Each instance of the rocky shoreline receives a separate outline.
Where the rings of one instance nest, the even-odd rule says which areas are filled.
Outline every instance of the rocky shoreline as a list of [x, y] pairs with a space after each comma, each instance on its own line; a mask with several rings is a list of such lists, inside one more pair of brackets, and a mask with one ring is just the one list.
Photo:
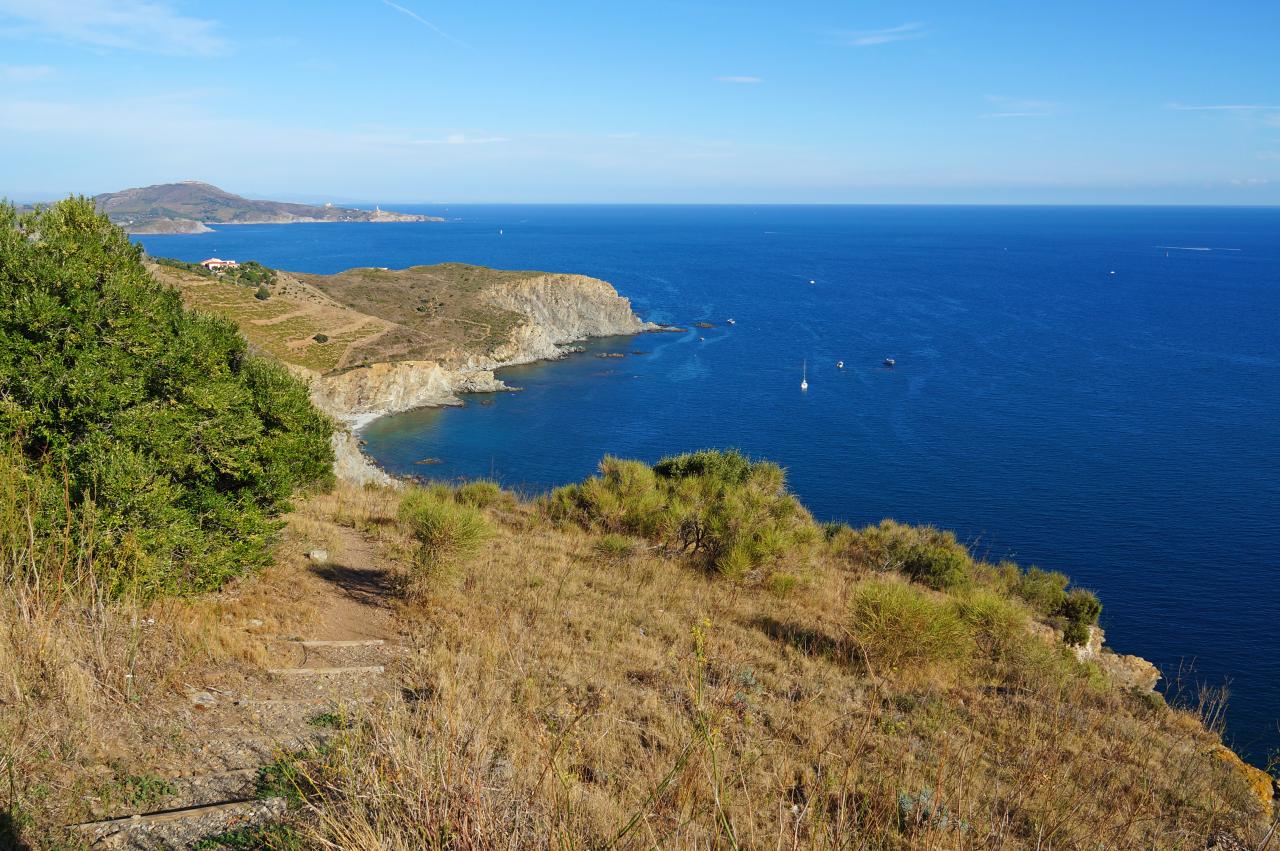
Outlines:
[[591, 338], [628, 335], [663, 330], [662, 326], [643, 320], [633, 312], [629, 301], [606, 282], [585, 276], [547, 274], [523, 281], [494, 294], [492, 299], [500, 306], [524, 315], [527, 319], [513, 330], [510, 342], [486, 354], [461, 351], [441, 360], [412, 360], [376, 363], [310, 379], [313, 403], [344, 426], [334, 437], [335, 475], [351, 482], [388, 484], [397, 481], [371, 461], [361, 450], [357, 431], [380, 417], [419, 408], [462, 405], [461, 394], [511, 390], [494, 372], [509, 366], [559, 359], [581, 350], [576, 344]]

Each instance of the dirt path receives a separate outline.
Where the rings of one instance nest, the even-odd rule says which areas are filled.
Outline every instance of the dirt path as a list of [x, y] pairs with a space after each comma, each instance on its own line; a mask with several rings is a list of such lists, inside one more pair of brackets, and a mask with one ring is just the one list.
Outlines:
[[[332, 557], [310, 555], [308, 569], [292, 588], [295, 603], [317, 613], [306, 634], [269, 636], [263, 666], [245, 676], [227, 676], [237, 687], [192, 689], [188, 706], [174, 711], [173, 725], [180, 727], [186, 748], [154, 771], [166, 779], [162, 794], [134, 812], [109, 812], [97, 821], [73, 827], [92, 848], [160, 849], [189, 848], [203, 838], [277, 817], [288, 807], [285, 798], [264, 793], [263, 769], [294, 753], [315, 749], [334, 734], [331, 720], [356, 706], [396, 695], [392, 678], [386, 673], [403, 658], [391, 601], [391, 579], [379, 556], [377, 544], [351, 528], [326, 521], [321, 529], [334, 544]], [[220, 681], [214, 671], [205, 681]]]

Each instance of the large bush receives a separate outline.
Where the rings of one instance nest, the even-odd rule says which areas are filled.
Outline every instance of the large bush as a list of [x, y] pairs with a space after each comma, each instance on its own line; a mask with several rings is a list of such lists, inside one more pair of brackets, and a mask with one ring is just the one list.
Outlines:
[[786, 491], [784, 470], [772, 463], [752, 461], [735, 451], [707, 450], [668, 458], [651, 467], [639, 462], [606, 457], [600, 464], [601, 475], [582, 483], [557, 489], [545, 502], [546, 510], [555, 519], [573, 521], [599, 530], [654, 539], [673, 552], [685, 554], [702, 566], [735, 579], [761, 580], [781, 569], [793, 570], [805, 567], [813, 556], [822, 532], [796, 498]]
[[939, 590], [959, 588], [970, 583], [974, 572], [974, 562], [967, 548], [956, 540], [952, 532], [939, 530], [931, 526], [911, 526], [885, 519], [877, 526], [870, 526], [858, 531], [837, 529], [830, 535], [832, 546], [846, 558], [879, 571], [900, 571], [914, 580]]
[[32, 473], [53, 481], [80, 515], [92, 515], [98, 539], [96, 566], [116, 591], [134, 590], [143, 594], [214, 587], [231, 575], [265, 562], [276, 519], [296, 487], [327, 482], [331, 475], [330, 422], [311, 407], [305, 387], [277, 365], [252, 358], [233, 324], [184, 310], [178, 293], [153, 281], [142, 264], [140, 250], [85, 199], [77, 197], [27, 215], [0, 204], [0, 437], [13, 441]]

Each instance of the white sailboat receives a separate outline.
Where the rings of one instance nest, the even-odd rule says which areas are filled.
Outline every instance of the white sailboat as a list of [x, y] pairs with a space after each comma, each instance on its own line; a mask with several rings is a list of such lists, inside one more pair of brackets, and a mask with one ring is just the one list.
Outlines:
[[804, 360], [802, 367], [802, 381], [799, 388], [803, 391], [807, 391], [809, 385], [807, 381], [807, 360]]

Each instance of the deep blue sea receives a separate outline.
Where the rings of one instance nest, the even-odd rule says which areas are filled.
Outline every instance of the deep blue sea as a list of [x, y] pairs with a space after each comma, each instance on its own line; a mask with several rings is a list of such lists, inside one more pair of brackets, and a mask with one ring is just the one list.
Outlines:
[[[509, 369], [502, 377], [525, 391], [472, 398], [465, 408], [409, 412], [367, 427], [368, 451], [394, 473], [490, 477], [533, 491], [586, 477], [605, 453], [644, 459], [710, 446], [732, 446], [785, 465], [792, 486], [818, 517], [867, 524], [889, 517], [953, 529], [979, 553], [1060, 570], [1101, 594], [1109, 645], [1154, 660], [1168, 680], [1230, 686], [1229, 740], [1258, 763], [1280, 743], [1280, 209], [1204, 208], [530, 206], [420, 207], [450, 218], [443, 224], [236, 226], [202, 235], [139, 237], [150, 253], [194, 260], [215, 255], [319, 274], [368, 265], [399, 267], [449, 261], [588, 274], [611, 281], [647, 319], [686, 326], [703, 319], [716, 328], [597, 341], [566, 361]], [[595, 358], [600, 351], [640, 352], [619, 360]], [[439, 467], [414, 465], [426, 456], [444, 459]], [[806, 361], [810, 389], [798, 387]]]

